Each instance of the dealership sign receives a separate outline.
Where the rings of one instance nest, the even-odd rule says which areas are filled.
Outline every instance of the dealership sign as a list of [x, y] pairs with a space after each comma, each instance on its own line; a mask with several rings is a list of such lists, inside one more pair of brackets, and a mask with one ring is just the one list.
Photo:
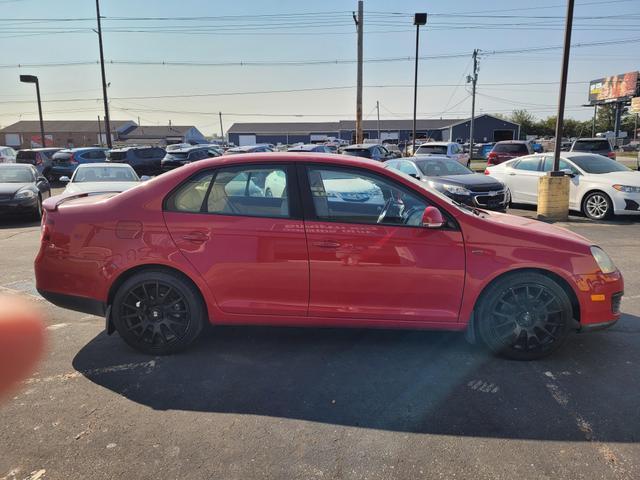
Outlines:
[[592, 105], [597, 104], [608, 103], [620, 101], [626, 101], [638, 94], [638, 71], [607, 77], [591, 81], [589, 88], [589, 101]]

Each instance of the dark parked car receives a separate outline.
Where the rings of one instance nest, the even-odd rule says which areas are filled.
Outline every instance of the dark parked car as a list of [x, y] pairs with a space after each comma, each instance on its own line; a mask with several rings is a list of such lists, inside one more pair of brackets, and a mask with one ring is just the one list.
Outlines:
[[487, 161], [488, 165], [496, 165], [511, 159], [527, 155], [534, 153], [530, 143], [525, 141], [510, 140], [512, 141], [503, 141], [497, 142], [487, 156]]
[[227, 149], [224, 153], [224, 155], [228, 155], [248, 153], [257, 153], [274, 152], [274, 147], [269, 144], [257, 144], [255, 145], [240, 146]]
[[603, 155], [615, 160], [616, 159], [616, 155], [611, 146], [611, 144], [607, 138], [580, 138], [575, 140], [569, 151], [576, 152], [585, 152]]
[[8, 164], [0, 164], [0, 213], [4, 215], [27, 215], [36, 220], [40, 220], [42, 213], [42, 200], [51, 197], [51, 192], [49, 182], [42, 176], [38, 172], [35, 166], [30, 165]]
[[57, 152], [61, 150], [60, 148], [37, 148], [33, 149], [18, 150], [16, 157], [16, 163], [29, 164], [35, 166], [39, 173], [47, 178], [52, 162], [52, 156]]
[[129, 165], [135, 170], [138, 175], [157, 175], [161, 173], [161, 161], [165, 158], [166, 152], [163, 148], [148, 146], [138, 146], [136, 147], [125, 147], [111, 150], [107, 154], [107, 161], [115, 163], [125, 163]]
[[195, 147], [186, 148], [167, 152], [161, 163], [161, 167], [162, 171], [168, 171], [196, 161], [214, 157], [219, 157], [220, 155], [219, 150], [208, 147], [203, 147], [193, 146]]
[[356, 144], [343, 148], [341, 153], [345, 155], [355, 156], [365, 158], [381, 161], [385, 161], [390, 159], [395, 158], [384, 146], [376, 144]]
[[48, 181], [55, 181], [64, 176], [71, 177], [79, 164], [104, 162], [106, 158], [106, 153], [108, 149], [99, 147], [88, 147], [86, 148], [77, 148], [61, 150], [53, 154], [52, 161], [52, 165], [48, 173]]
[[456, 161], [447, 157], [430, 156], [421, 158], [417, 157], [386, 161], [387, 166], [426, 182], [432, 187], [458, 202], [464, 204], [485, 209], [503, 211], [507, 209], [510, 201], [510, 196], [504, 184], [494, 178], [477, 173]]

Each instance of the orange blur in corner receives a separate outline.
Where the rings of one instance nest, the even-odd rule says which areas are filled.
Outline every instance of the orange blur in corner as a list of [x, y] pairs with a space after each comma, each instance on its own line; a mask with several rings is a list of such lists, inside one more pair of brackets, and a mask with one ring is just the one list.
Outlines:
[[45, 343], [45, 329], [42, 314], [38, 309], [27, 301], [18, 298], [6, 296], [0, 296], [0, 401], [4, 398], [17, 384], [31, 373], [42, 356]]

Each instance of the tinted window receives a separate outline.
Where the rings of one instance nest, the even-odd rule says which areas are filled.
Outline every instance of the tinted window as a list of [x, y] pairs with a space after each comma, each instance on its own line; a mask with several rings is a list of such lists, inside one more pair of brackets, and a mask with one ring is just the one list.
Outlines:
[[608, 140], [604, 139], [602, 140], [577, 140], [574, 144], [572, 150], [577, 151], [583, 151], [587, 152], [596, 151], [611, 151], [611, 146]]
[[391, 168], [398, 170], [403, 173], [410, 175], [418, 175], [419, 173], [417, 168], [412, 162], [406, 161], [390, 161], [392, 162], [387, 162]]
[[166, 201], [166, 209], [173, 211], [177, 211], [191, 213], [198, 213], [202, 211], [202, 207], [210, 184], [213, 176], [212, 172], [205, 172], [205, 173], [192, 177], [183, 183]]
[[315, 211], [318, 218], [324, 220], [353, 223], [404, 225], [419, 226], [426, 206], [425, 202], [415, 195], [396, 186], [391, 182], [365, 172], [353, 170], [329, 169], [320, 169], [310, 168], [308, 174]]
[[524, 159], [517, 162], [512, 165], [512, 167], [518, 170], [531, 171], [538, 171], [539, 166], [540, 162], [540, 158], [527, 158], [529, 159]]
[[529, 152], [526, 145], [521, 143], [511, 143], [501, 144], [499, 143], [494, 146], [493, 151], [499, 153], [527, 154]]
[[120, 161], [121, 160], [125, 160], [127, 157], [127, 151], [110, 151], [108, 155], [108, 157], [112, 160]]
[[34, 151], [19, 151], [17, 154], [17, 160], [35, 160], [36, 158], [36, 152]]
[[435, 145], [423, 144], [418, 147], [416, 151], [416, 155], [425, 154], [432, 154], [447, 155], [447, 145]]
[[425, 159], [423, 160], [416, 160], [415, 162], [425, 176], [435, 176], [456, 175], [473, 174], [474, 172], [465, 166], [454, 160], [449, 160]]
[[[552, 171], [554, 163], [554, 158], [550, 156], [545, 156], [543, 164], [543, 171], [548, 172]], [[575, 174], [579, 173], [577, 169], [572, 165], [563, 159], [560, 159], [559, 165], [559, 169], [562, 170], [570, 169]]]
[[240, 215], [266, 217], [289, 217], [289, 205], [287, 187], [287, 175], [284, 167], [280, 166], [267, 167], [234, 167], [217, 170], [207, 201], [207, 212], [229, 215]]
[[606, 157], [599, 155], [581, 155], [577, 156], [571, 157], [571, 161], [587, 173], [600, 174], [621, 171], [630, 171], [630, 169], [619, 163]]

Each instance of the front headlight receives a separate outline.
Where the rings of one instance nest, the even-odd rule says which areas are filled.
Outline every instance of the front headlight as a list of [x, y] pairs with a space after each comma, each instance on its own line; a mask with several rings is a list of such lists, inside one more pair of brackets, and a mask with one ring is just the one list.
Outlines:
[[14, 198], [17, 199], [21, 199], [34, 198], [36, 195], [33, 191], [29, 190], [22, 190], [15, 194]]
[[628, 193], [640, 193], [640, 187], [634, 186], [623, 185], [617, 184], [613, 184], [613, 188], [621, 192]]
[[615, 272], [617, 269], [614, 263], [608, 255], [604, 250], [596, 246], [591, 246], [591, 252], [593, 257], [601, 271], [605, 274], [609, 274]]
[[470, 195], [471, 192], [467, 188], [455, 185], [443, 184], [441, 184], [441, 188], [450, 193], [457, 195]]

